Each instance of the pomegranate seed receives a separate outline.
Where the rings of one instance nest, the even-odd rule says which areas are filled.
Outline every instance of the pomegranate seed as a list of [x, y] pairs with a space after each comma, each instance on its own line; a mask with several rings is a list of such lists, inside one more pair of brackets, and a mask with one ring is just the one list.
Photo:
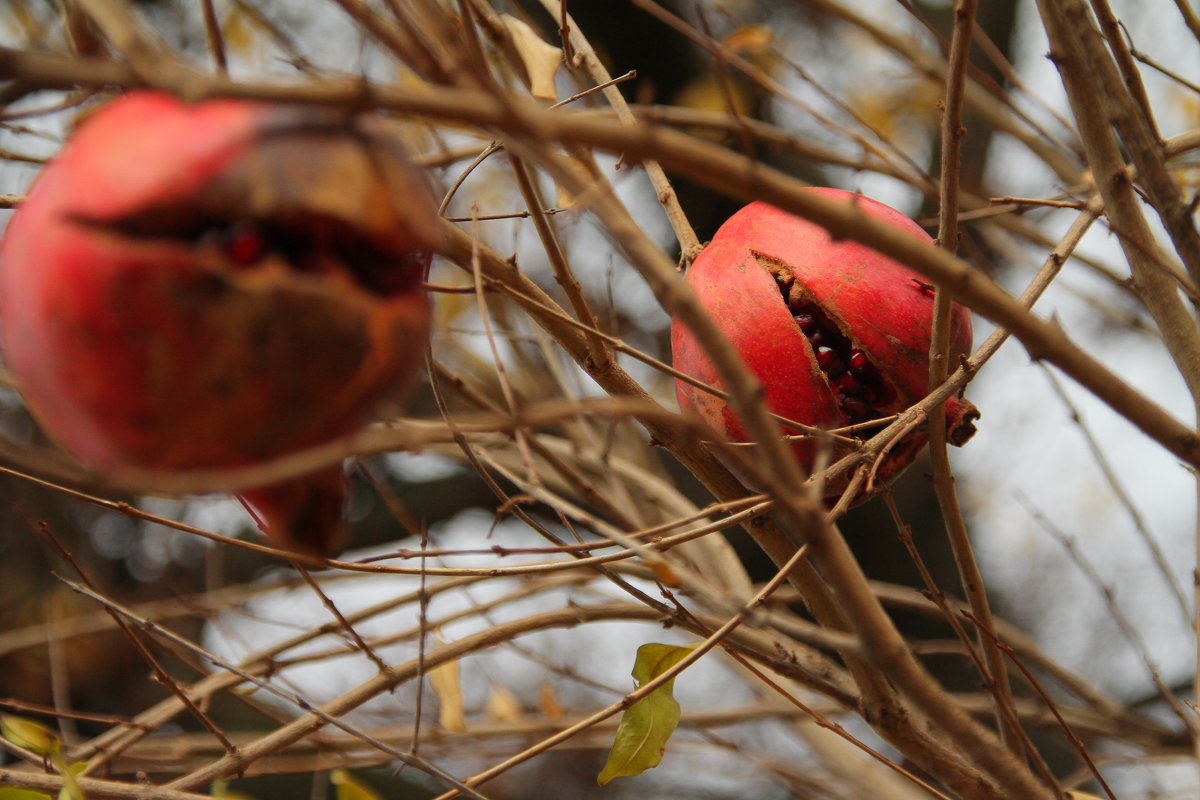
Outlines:
[[823, 332], [819, 330], [816, 330], [809, 334], [809, 339], [814, 347], [820, 346], [824, 341], [824, 336]]
[[847, 372], [837, 376], [834, 380], [834, 384], [839, 390], [848, 395], [858, 395], [861, 391], [862, 387], [859, 381], [851, 374]]
[[817, 347], [817, 356], [818, 364], [822, 370], [832, 377], [836, 377], [846, 372], [845, 364], [836, 352], [829, 347]]
[[811, 314], [802, 313], [794, 316], [796, 323], [805, 334], [811, 334], [815, 329], [815, 320]]
[[265, 251], [265, 241], [260, 231], [251, 225], [238, 224], [230, 232], [226, 247], [227, 256], [235, 263], [239, 265], [249, 265], [260, 259]]
[[859, 350], [852, 350], [849, 356], [849, 364], [852, 369], [857, 370], [861, 370], [867, 366], [869, 361], [865, 353]]

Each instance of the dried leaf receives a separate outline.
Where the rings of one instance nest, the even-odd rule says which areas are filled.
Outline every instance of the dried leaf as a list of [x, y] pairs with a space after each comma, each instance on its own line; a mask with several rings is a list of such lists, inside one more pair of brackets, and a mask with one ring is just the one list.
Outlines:
[[489, 717], [503, 722], [518, 723], [522, 721], [524, 717], [522, 710], [521, 703], [512, 691], [503, 686], [494, 686], [485, 704], [485, 711]]
[[723, 45], [730, 50], [739, 54], [752, 53], [769, 49], [773, 43], [774, 36], [770, 28], [762, 25], [745, 25], [730, 33], [723, 41]]
[[676, 572], [670, 563], [664, 560], [656, 559], [648, 562], [648, 565], [653, 573], [657, 581], [670, 588], [676, 588], [680, 586], [681, 582]]
[[561, 719], [564, 713], [562, 706], [558, 703], [554, 693], [554, 687], [549, 683], [544, 683], [539, 687], [538, 694], [538, 705], [543, 714], [551, 721], [555, 721]]
[[[723, 87], [714, 76], [707, 74], [699, 77], [689, 83], [675, 95], [672, 101], [674, 105], [722, 114], [732, 111], [740, 116], [752, 116], [754, 111], [754, 99], [749, 86], [742, 82], [733, 83]], [[710, 136], [720, 136], [719, 132]]]
[[254, 23], [242, 9], [235, 5], [229, 9], [221, 23], [221, 34], [228, 51], [240, 54], [248, 54], [258, 43]]
[[336, 787], [336, 800], [382, 800], [381, 796], [370, 787], [356, 778], [343, 768], [333, 769], [329, 777]]
[[[556, 184], [556, 206], [560, 209], [570, 209], [576, 204], [576, 197], [560, 183]], [[560, 156], [560, 160], [570, 162], [573, 167], [585, 173], [588, 171], [588, 165], [581, 159], [563, 152]]]
[[[597, 779], [599, 784], [603, 786], [616, 777], [637, 775], [658, 765], [665, 751], [665, 745], [676, 728], [680, 717], [680, 706], [673, 696], [674, 678], [667, 682], [629, 707], [622, 715], [607, 762]], [[639, 646], [632, 674], [639, 687], [661, 675], [688, 655], [697, 645], [679, 646], [656, 643]]]
[[555, 74], [562, 62], [562, 50], [543, 41], [533, 29], [523, 21], [503, 13], [501, 18], [521, 59], [529, 81], [531, 94], [536, 97], [551, 100], [556, 100]]
[[457, 661], [450, 661], [427, 672], [427, 680], [439, 700], [439, 724], [446, 730], [457, 732], [467, 731], [465, 720]]
[[905, 124], [915, 122], [929, 129], [936, 127], [938, 120], [937, 103], [940, 98], [941, 85], [930, 81], [915, 81], [907, 84], [899, 92], [896, 86], [890, 84], [885, 88], [872, 84], [865, 84], [851, 90], [848, 98], [852, 107], [870, 126], [889, 138], [897, 137]]
[[575, 196], [560, 183], [557, 184], [556, 199], [556, 207], [564, 209], [572, 208], [575, 203]]

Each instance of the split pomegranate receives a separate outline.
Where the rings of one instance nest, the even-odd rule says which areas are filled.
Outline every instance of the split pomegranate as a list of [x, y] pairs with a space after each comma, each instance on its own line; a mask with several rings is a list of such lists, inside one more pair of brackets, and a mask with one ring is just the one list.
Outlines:
[[[688, 271], [687, 279], [720, 328], [764, 387], [767, 407], [780, 416], [813, 427], [831, 430], [896, 414], [924, 397], [927, 391], [934, 291], [917, 273], [860, 243], [833, 239], [823, 227], [764, 203], [756, 201], [740, 210], [724, 224]], [[695, 413], [736, 442], [748, 440], [743, 426], [723, 399], [683, 381], [675, 382], [681, 410]], [[671, 331], [675, 366], [683, 372], [720, 389], [723, 385], [712, 362], [684, 324], [676, 320]], [[863, 213], [933, 245], [928, 235], [915, 223], [890, 207], [854, 193], [828, 188], [810, 188], [826, 198], [854, 204]], [[876, 470], [873, 489], [881, 489], [911, 463], [928, 436], [920, 430], [897, 443]], [[959, 396], [946, 401], [948, 440], [959, 446], [973, 435], [977, 409]], [[970, 351], [971, 335], [969, 311], [955, 303], [951, 313], [951, 364]], [[791, 449], [806, 471], [811, 471], [818, 444], [811, 438], [797, 439]], [[846, 486], [844, 480], [827, 486], [827, 500], [834, 500]], [[855, 498], [860, 503], [871, 495], [865, 491]]]
[[[94, 112], [39, 177], [0, 242], [0, 337], [4, 358], [31, 410], [50, 436], [83, 463], [99, 470], [224, 468], [255, 464], [352, 433], [412, 381], [421, 364], [431, 314], [421, 282], [430, 251], [438, 245], [437, 220], [429, 196], [392, 135], [373, 116], [298, 106], [225, 100], [188, 104], [155, 92], [132, 92]], [[331, 551], [339, 547], [341, 468], [277, 486], [255, 487], [248, 493], [276, 541], [294, 549]]]

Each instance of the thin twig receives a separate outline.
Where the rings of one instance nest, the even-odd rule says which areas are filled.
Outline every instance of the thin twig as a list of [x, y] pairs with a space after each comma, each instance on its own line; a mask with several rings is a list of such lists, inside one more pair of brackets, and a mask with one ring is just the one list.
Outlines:
[[228, 71], [224, 40], [215, 7], [215, 0], [200, 0], [208, 45], [214, 60], [217, 72], [225, 75]]
[[[166, 670], [141, 639], [137, 630], [127, 622], [125, 618], [114, 612], [107, 603], [102, 603], [106, 610], [113, 612], [113, 619], [139, 654], [151, 668], [157, 681], [174, 694], [197, 720], [219, 741], [229, 754], [236, 753], [236, 748], [212, 718], [189, 697], [186, 690]], [[43, 522], [35, 526], [39, 534], [50, 543], [56, 552], [89, 587], [93, 585], [91, 577], [80, 565], [73, 555], [58, 539], [52, 532], [47, 524]], [[89, 588], [87, 592], [99, 597]]]
[[[604, 98], [610, 103], [619, 120], [627, 124], [634, 122], [634, 117], [624, 97], [619, 90], [612, 86], [613, 80], [584, 34], [568, 12], [566, 0], [541, 0], [542, 4], [552, 16], [561, 20], [560, 31], [566, 32], [564, 53], [573, 51], [573, 57], [567, 63], [572, 67], [576, 60], [580, 61], [596, 83], [604, 87]], [[700, 243], [679, 202], [674, 189], [661, 166], [652, 160], [645, 160], [643, 165], [678, 241], [683, 262], [690, 263], [700, 252]]]
[[1043, 371], [1053, 390], [1068, 411], [1071, 419], [1082, 435], [1094, 462], [1101, 472], [1113, 495], [1125, 508], [1137, 534], [1148, 551], [1163, 582], [1173, 597], [1186, 628], [1191, 628], [1193, 623], [1192, 613], [1183, 590], [1171, 568], [1167, 557], [1154, 535], [1150, 531], [1143, 515], [1125, 489], [1116, 471], [1076, 405], [1070, 398], [1054, 373], [1043, 367]]
[[[715, 647], [722, 643], [744, 620], [746, 614], [760, 606], [781, 586], [791, 572], [806, 556], [805, 549], [796, 550], [792, 558], [742, 609], [709, 635], [681, 660], [628, 694], [617, 702], [591, 715], [584, 720], [465, 780], [466, 785], [475, 787], [586, 730], [595, 724], [625, 710], [644, 697], [671, 681]], [[435, 800], [451, 800], [458, 795], [456, 791], [450, 791], [438, 796]]]
[[[958, 203], [961, 142], [966, 130], [962, 126], [963, 97], [976, 7], [976, 0], [957, 0], [954, 9], [954, 21], [941, 123], [941, 155], [938, 244], [952, 255], [958, 248]], [[933, 462], [934, 486], [963, 589], [980, 623], [990, 635], [992, 615], [981, 572], [976, 561], [957, 496], [947, 448], [946, 405], [938, 405], [929, 411], [929, 451]], [[988, 689], [995, 693], [997, 726], [1006, 747], [1019, 759], [1025, 752], [1025, 736], [1017, 724], [1004, 658], [989, 634], [980, 633], [979, 646], [986, 662], [984, 676]], [[946, 380], [952, 333], [951, 298], [945, 287], [938, 283], [935, 292], [935, 307], [931, 333], [929, 389], [934, 389]]]
[[1119, 800], [1116, 796], [1088, 752], [1084, 744], [1074, 732], [1061, 713], [1057, 706], [1035, 678], [1024, 665], [1011, 647], [997, 640], [997, 644], [1025, 676], [1030, 685], [1035, 689], [1044, 704], [1051, 710], [1063, 731], [1072, 745], [1084, 760], [1092, 774], [1111, 800]]
[[[993, 700], [995, 715], [1006, 715], [1003, 723], [1017, 738], [1020, 748], [1018, 755], [1022, 754], [1031, 759], [1042, 778], [1048, 785], [1057, 786], [1057, 779], [1020, 724], [1020, 719], [1010, 690], [1002, 695], [998, 686], [990, 677], [992, 669], [987, 665], [956, 614], [952, 612], [946, 594], [937, 584], [914, 543], [911, 526], [905, 522], [896, 504], [893, 493], [888, 489], [883, 496], [901, 541], [917, 568], [925, 587], [925, 593], [942, 613], [942, 617], [951, 627], [976, 669], [985, 680], [985, 688]], [[995, 623], [993, 618], [989, 623], [989, 630], [993, 631], [993, 642], [999, 643], [999, 637], [994, 633]]]
[[1113, 591], [1105, 582], [1090, 560], [1077, 548], [1075, 540], [1045, 516], [1022, 492], [1016, 498], [1030, 516], [1056, 541], [1061, 545], [1073, 561], [1102, 596], [1111, 618], [1123, 635], [1140, 657], [1160, 697], [1188, 729], [1194, 731], [1196, 727], [1195, 713], [1184, 706], [1164, 682], [1137, 627], [1128, 618], [1117, 602]]

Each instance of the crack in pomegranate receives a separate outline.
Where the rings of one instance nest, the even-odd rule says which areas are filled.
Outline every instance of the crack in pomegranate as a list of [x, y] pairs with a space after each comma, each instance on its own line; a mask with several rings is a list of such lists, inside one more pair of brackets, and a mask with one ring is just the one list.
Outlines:
[[818, 365], [837, 398], [838, 405], [851, 423], [859, 423], [886, 416], [878, 407], [888, 403], [893, 395], [877, 368], [864, 351], [857, 348], [822, 308], [795, 279], [794, 275], [785, 266], [772, 264], [768, 267], [797, 326], [812, 347]]
[[218, 251], [234, 269], [249, 269], [261, 264], [266, 255], [275, 254], [297, 272], [315, 274], [343, 268], [364, 291], [381, 296], [390, 296], [413, 289], [422, 278], [424, 250], [389, 251], [341, 219], [324, 214], [295, 211], [275, 219], [237, 219], [232, 216], [184, 208], [177, 202], [152, 206], [119, 219], [99, 220], [78, 216], [71, 217], [72, 222], [137, 240], [161, 240], [177, 242]]
[[387, 252], [340, 220], [319, 215], [296, 214], [279, 220], [210, 221], [195, 238], [197, 244], [216, 248], [237, 268], [252, 268], [268, 254], [276, 254], [299, 273], [320, 273], [343, 268], [361, 288], [373, 294], [387, 296], [410, 290], [418, 283], [423, 274], [422, 251]]

